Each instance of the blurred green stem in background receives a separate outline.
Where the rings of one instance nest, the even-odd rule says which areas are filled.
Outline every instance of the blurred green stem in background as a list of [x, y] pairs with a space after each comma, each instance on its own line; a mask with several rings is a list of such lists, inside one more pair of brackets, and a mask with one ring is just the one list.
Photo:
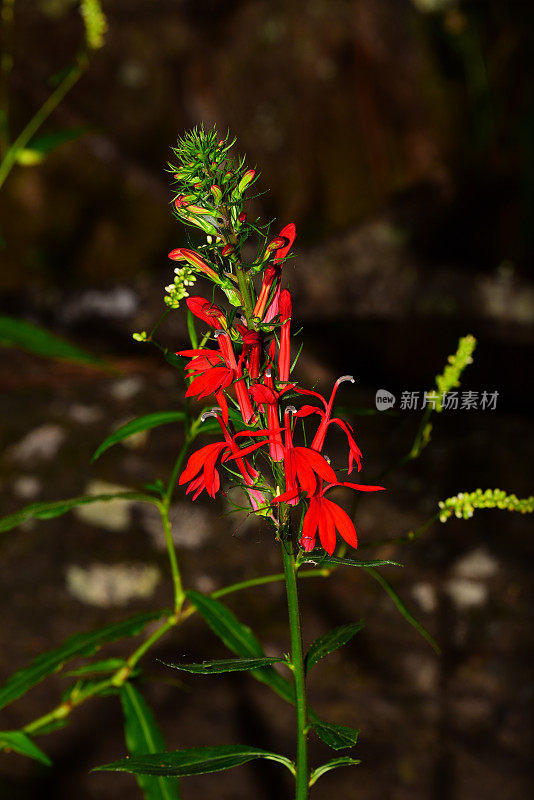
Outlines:
[[12, 143], [10, 145], [9, 117], [10, 107], [10, 77], [14, 63], [12, 50], [14, 19], [14, 0], [2, 0], [0, 19], [2, 38], [2, 51], [0, 61], [0, 189], [20, 155], [44, 123], [79, 79], [89, 64], [89, 54], [104, 45], [107, 28], [107, 20], [102, 10], [99, 0], [80, 0], [80, 12], [84, 23], [85, 33], [85, 44], [77, 54], [74, 65], [67, 70], [54, 90], [44, 102]]
[[0, 159], [4, 160], [9, 144], [9, 88], [10, 76], [13, 64], [12, 47], [12, 37], [14, 13], [14, 0], [3, 0], [1, 8], [2, 48], [2, 52], [0, 56]]
[[[4, 183], [16, 161], [19, 154], [23, 150], [50, 115], [56, 108], [65, 96], [80, 78], [87, 66], [88, 60], [86, 54], [80, 54], [75, 65], [70, 69], [53, 92], [23, 129], [16, 139], [8, 148], [0, 165], [0, 189]], [[4, 126], [7, 127], [7, 119]]]

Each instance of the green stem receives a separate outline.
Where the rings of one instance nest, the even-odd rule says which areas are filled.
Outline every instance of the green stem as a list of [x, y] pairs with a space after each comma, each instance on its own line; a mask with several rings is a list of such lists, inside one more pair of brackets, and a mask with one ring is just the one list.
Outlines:
[[167, 487], [164, 499], [165, 504], [169, 506], [170, 504], [178, 476], [189, 447], [194, 437], [189, 433], [186, 437], [175, 461]]
[[29, 142], [42, 125], [59, 104], [68, 92], [80, 78], [86, 66], [86, 58], [79, 56], [77, 64], [71, 68], [57, 87], [27, 124], [13, 143], [8, 149], [0, 166], [0, 187], [3, 185], [16, 161], [18, 154]]
[[309, 784], [307, 742], [308, 725], [304, 662], [303, 653], [300, 615], [299, 608], [295, 560], [292, 550], [292, 544], [291, 537], [282, 537], [281, 543], [285, 577], [289, 618], [291, 645], [291, 666], [294, 678], [297, 725], [296, 791], [295, 800], [306, 800], [309, 796]]
[[194, 316], [188, 308], [187, 313], [187, 324], [188, 332], [192, 348], [194, 349], [198, 349], [198, 339], [195, 325]]
[[184, 592], [173, 539], [172, 536], [172, 528], [169, 517], [169, 502], [158, 504], [160, 512], [167, 548], [173, 582], [174, 592], [174, 610], [176, 615], [179, 616], [185, 599], [185, 592]]
[[[21, 729], [28, 734], [39, 734], [40, 730], [57, 721], [68, 717], [73, 710], [87, 700], [105, 690], [122, 685], [128, 678], [132, 670], [140, 660], [152, 647], [161, 638], [171, 629], [185, 622], [188, 618], [196, 613], [195, 606], [191, 605], [178, 617], [174, 616], [168, 619], [131, 654], [127, 660], [125, 666], [120, 667], [113, 675], [92, 686], [87, 692], [76, 700], [59, 704], [51, 711], [27, 724]], [[259, 585], [283, 581], [285, 576], [281, 573], [251, 579], [228, 586], [209, 595], [215, 599], [219, 597]], [[322, 569], [301, 571], [298, 575], [299, 579], [307, 577], [326, 577], [330, 574], [330, 570]]]

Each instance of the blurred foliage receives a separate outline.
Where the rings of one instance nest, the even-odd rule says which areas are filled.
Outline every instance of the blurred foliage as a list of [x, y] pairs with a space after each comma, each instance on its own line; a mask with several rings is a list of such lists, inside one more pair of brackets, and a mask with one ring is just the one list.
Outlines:
[[[528, 223], [534, 203], [534, 160], [531, 146], [534, 97], [526, 82], [532, 52], [526, 34], [534, 19], [530, 4], [451, 2], [366, 2], [362, 0], [314, 0], [304, 5], [237, 0], [233, 4], [157, 3], [140, 0], [134, 7], [110, 0], [105, 5], [111, 34], [90, 71], [62, 105], [49, 125], [88, 126], [97, 133], [54, 153], [38, 170], [14, 175], [1, 202], [9, 262], [21, 268], [4, 272], [2, 286], [20, 287], [23, 275], [46, 281], [90, 282], [127, 276], [150, 268], [170, 242], [169, 223], [158, 210], [167, 190], [159, 175], [175, 133], [201, 121], [237, 131], [250, 163], [262, 163], [265, 182], [273, 191], [257, 201], [264, 215], [295, 219], [304, 237], [313, 238], [360, 221], [366, 215], [391, 207], [412, 241], [432, 261], [450, 260], [472, 268], [493, 270], [505, 259], [519, 266], [526, 263], [534, 244]], [[20, 123], [43, 94], [43, 78], [68, 62], [73, 42], [82, 35], [78, 4], [63, 0], [42, 0], [40, 18], [28, 0], [18, 0], [12, 52], [18, 65], [13, 85], [12, 118]]]

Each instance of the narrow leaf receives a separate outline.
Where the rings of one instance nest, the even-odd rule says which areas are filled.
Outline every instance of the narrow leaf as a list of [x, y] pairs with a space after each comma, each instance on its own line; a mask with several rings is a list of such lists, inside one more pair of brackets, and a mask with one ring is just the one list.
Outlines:
[[169, 411], [167, 412], [158, 412], [145, 415], [130, 421], [120, 427], [107, 437], [97, 449], [92, 457], [93, 463], [104, 452], [112, 446], [137, 433], [154, 428], [158, 426], [173, 422], [182, 421], [187, 417], [184, 411]]
[[[259, 642], [249, 627], [240, 622], [234, 614], [219, 601], [190, 589], [186, 594], [191, 602], [213, 631], [233, 653], [244, 658], [265, 658], [266, 656]], [[284, 699], [290, 703], [294, 703], [294, 688], [290, 682], [270, 666], [253, 670], [250, 673], [258, 680], [270, 686]]]
[[339, 767], [355, 765], [359, 765], [362, 761], [348, 757], [341, 757], [329, 761], [321, 765], [312, 772], [309, 782], [310, 787], [323, 775], [328, 772]]
[[[121, 687], [120, 695], [125, 723], [125, 737], [128, 750], [132, 756], [142, 756], [163, 751], [166, 747], [164, 739], [152, 712], [141, 694], [131, 683], [127, 682]], [[155, 777], [139, 774], [136, 779], [144, 794], [145, 800], [178, 800], [179, 796], [178, 782], [175, 778]]]
[[90, 656], [104, 644], [124, 638], [137, 635], [145, 626], [149, 622], [169, 614], [169, 610], [159, 610], [139, 614], [88, 633], [79, 633], [72, 636], [58, 649], [41, 654], [29, 666], [18, 671], [12, 675], [0, 690], [0, 709], [17, 699], [49, 675], [57, 671], [67, 662], [76, 657], [83, 657]]
[[34, 518], [43, 520], [58, 517], [70, 511], [73, 507], [98, 502], [108, 502], [116, 500], [125, 500], [156, 503], [156, 498], [146, 494], [132, 491], [133, 492], [120, 492], [109, 494], [103, 494], [87, 495], [58, 501], [33, 503], [6, 517], [0, 519], [0, 532], [5, 532], [17, 527], [29, 519]]
[[46, 155], [58, 147], [66, 143], [74, 140], [84, 135], [88, 132], [88, 128], [84, 127], [75, 127], [41, 135], [30, 140], [26, 148], [43, 156]]
[[350, 727], [332, 723], [328, 723], [321, 721], [314, 713], [310, 717], [312, 726], [319, 738], [326, 744], [333, 749], [337, 750], [352, 747], [357, 744], [359, 730]]
[[306, 671], [308, 672], [317, 662], [349, 641], [362, 629], [365, 621], [361, 620], [356, 623], [350, 623], [337, 627], [318, 638], [311, 646], [306, 657]]
[[9, 749], [23, 755], [36, 760], [47, 766], [51, 766], [52, 762], [48, 756], [22, 731], [9, 731], [7, 732], [0, 732], [0, 749]]
[[401, 563], [389, 560], [362, 560], [343, 558], [332, 556], [319, 557], [315, 559], [309, 556], [305, 556], [300, 563], [310, 563], [315, 564], [320, 567], [324, 567], [351, 566], [365, 568], [370, 568], [382, 566], [393, 566], [404, 567]]
[[414, 616], [391, 586], [382, 575], [371, 568], [367, 568], [367, 572], [377, 581], [393, 601], [399, 611], [409, 624], [413, 626], [430, 645], [437, 654], [441, 654], [440, 647], [432, 636]]
[[274, 663], [284, 662], [285, 658], [278, 658], [264, 657], [262, 658], [251, 658], [229, 659], [205, 661], [201, 663], [183, 664], [162, 661], [166, 666], [186, 672], [206, 675], [240, 671], [252, 670], [272, 665]]
[[93, 662], [83, 665], [78, 668], [66, 672], [65, 675], [71, 677], [83, 677], [87, 675], [112, 673], [125, 666], [127, 662], [123, 659], [117, 658], [111, 658]]
[[89, 365], [109, 370], [111, 366], [102, 360], [64, 339], [56, 336], [45, 329], [28, 322], [0, 314], [0, 346], [17, 347], [27, 351], [44, 357], [61, 359]]
[[212, 747], [201, 747], [169, 752], [163, 752], [128, 758], [95, 768], [93, 771], [115, 771], [146, 775], [170, 776], [179, 777], [223, 771], [246, 763], [254, 759], [263, 758], [281, 763], [294, 773], [294, 767], [291, 761], [283, 756], [260, 749], [241, 745], [223, 745]]

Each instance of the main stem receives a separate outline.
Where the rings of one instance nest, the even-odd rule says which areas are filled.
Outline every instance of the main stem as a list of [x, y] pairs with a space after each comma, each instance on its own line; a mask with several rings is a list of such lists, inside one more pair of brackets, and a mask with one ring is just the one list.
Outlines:
[[282, 539], [281, 543], [287, 596], [291, 644], [291, 662], [294, 679], [297, 726], [296, 790], [295, 800], [306, 800], [309, 796], [309, 784], [307, 742], [308, 725], [304, 662], [296, 573], [295, 559], [292, 550], [292, 543], [290, 537], [286, 535]]

